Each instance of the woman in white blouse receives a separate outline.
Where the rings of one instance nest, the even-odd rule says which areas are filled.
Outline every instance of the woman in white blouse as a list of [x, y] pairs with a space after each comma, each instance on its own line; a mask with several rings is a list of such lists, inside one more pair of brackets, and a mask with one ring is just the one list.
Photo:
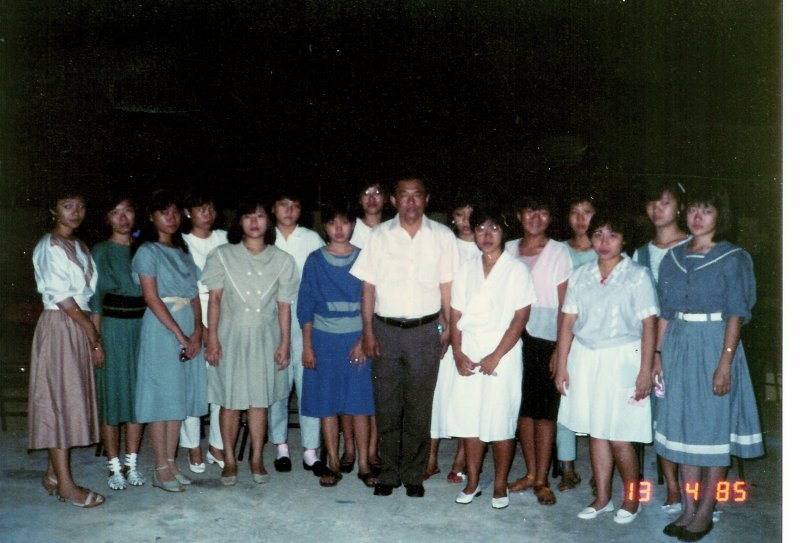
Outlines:
[[89, 301], [96, 287], [97, 277], [90, 250], [73, 234], [85, 218], [85, 199], [76, 192], [64, 191], [58, 195], [50, 211], [54, 224], [53, 229], [39, 241], [32, 254], [37, 288], [42, 296], [44, 310], [37, 323], [32, 347], [29, 401], [29, 449], [48, 448], [49, 462], [42, 484], [47, 492], [78, 507], [93, 508], [105, 502], [104, 496], [76, 485], [72, 477], [70, 466], [70, 448], [89, 445], [100, 441], [93, 368], [102, 366], [104, 355], [102, 340], [90, 317]]
[[613, 518], [619, 524], [628, 524], [636, 518], [639, 510], [639, 464], [632, 442], [650, 442], [652, 438], [650, 403], [651, 376], [659, 305], [654, 284], [648, 270], [622, 254], [626, 229], [620, 220], [598, 214], [592, 218], [589, 230], [594, 248], [598, 255], [597, 264], [581, 266], [570, 279], [558, 335], [556, 385], [562, 397], [557, 421], [573, 431], [590, 434], [590, 457], [596, 485], [596, 498], [578, 514], [579, 518], [589, 520], [614, 509], [611, 494], [613, 469], [615, 464], [623, 481], [624, 502]]

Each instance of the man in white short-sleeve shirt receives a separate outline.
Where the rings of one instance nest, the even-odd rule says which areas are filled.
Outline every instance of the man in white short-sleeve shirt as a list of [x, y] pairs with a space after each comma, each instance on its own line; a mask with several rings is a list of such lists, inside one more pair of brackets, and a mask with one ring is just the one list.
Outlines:
[[429, 199], [424, 181], [415, 176], [398, 180], [390, 200], [398, 212], [394, 218], [375, 227], [350, 273], [363, 281], [362, 302], [363, 344], [366, 354], [373, 358], [373, 386], [379, 438], [379, 449], [384, 465], [374, 492], [377, 496], [387, 496], [402, 483], [409, 497], [424, 496], [423, 477], [429, 450], [432, 399], [438, 373], [439, 362], [449, 343], [450, 288], [458, 260], [455, 236], [449, 228], [426, 217], [424, 211]]

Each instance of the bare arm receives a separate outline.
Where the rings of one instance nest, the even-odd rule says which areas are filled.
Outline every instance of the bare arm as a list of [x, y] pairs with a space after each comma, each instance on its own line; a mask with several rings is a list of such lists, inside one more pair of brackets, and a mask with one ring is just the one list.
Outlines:
[[478, 365], [466, 356], [462, 351], [462, 334], [457, 325], [460, 320], [462, 314], [458, 309], [451, 308], [449, 321], [452, 328], [451, 333], [452, 346], [455, 365], [459, 375], [468, 376], [473, 375], [474, 370]]
[[209, 291], [208, 316], [208, 325], [206, 345], [206, 359], [211, 366], [216, 366], [222, 357], [222, 348], [219, 340], [218, 331], [221, 306], [221, 300], [223, 289], [217, 289]]
[[530, 313], [531, 306], [526, 306], [515, 311], [513, 318], [495, 350], [480, 361], [480, 367], [479, 371], [487, 375], [491, 375], [497, 367], [502, 357], [510, 351], [519, 340], [528, 320]]
[[316, 369], [316, 357], [312, 342], [313, 324], [310, 322], [303, 325], [302, 330], [302, 338], [303, 342], [302, 353], [302, 364], [304, 368], [311, 369]]
[[439, 318], [439, 322], [442, 326], [443, 331], [440, 337], [440, 360], [444, 357], [450, 344], [451, 332], [450, 320], [451, 310], [451, 300], [452, 282], [440, 283], [441, 305]]
[[656, 328], [656, 323], [657, 317], [653, 315], [642, 320], [641, 356], [640, 371], [636, 379], [635, 388], [636, 386], [635, 400], [640, 400], [645, 398], [649, 395], [652, 388], [652, 371], [655, 345], [657, 333]]
[[79, 325], [86, 335], [92, 348], [92, 363], [97, 368], [102, 367], [105, 355], [100, 335], [89, 315], [81, 309], [71, 296], [57, 303], [60, 310]]
[[280, 343], [275, 353], [274, 357], [275, 363], [279, 366], [279, 370], [287, 369], [290, 361], [290, 356], [289, 352], [290, 348], [291, 326], [291, 304], [284, 302], [278, 302], [278, 316], [280, 331]]
[[652, 383], [663, 383], [661, 348], [665, 332], [669, 321], [663, 318], [659, 318], [657, 324], [654, 352], [652, 371]]
[[374, 334], [373, 325], [373, 319], [375, 307], [375, 285], [363, 280], [362, 286], [361, 307], [363, 335], [363, 349], [367, 356], [372, 357], [380, 356], [380, 346]]
[[577, 319], [578, 315], [574, 313], [561, 314], [557, 338], [556, 354], [557, 366], [555, 380], [556, 387], [562, 395], [566, 395], [569, 385], [569, 375], [567, 369], [567, 363], [568, 357], [574, 337], [573, 331], [573, 327]]
[[712, 380], [712, 391], [715, 395], [722, 396], [728, 393], [731, 388], [730, 377], [730, 370], [732, 362], [739, 344], [742, 321], [741, 317], [737, 316], [730, 316], [727, 320], [722, 351], [718, 365]]
[[[564, 301], [568, 285], [568, 281], [564, 281], [557, 286], [558, 305], [557, 318], [557, 331], [561, 329], [561, 324], [563, 319], [563, 315], [561, 311]], [[557, 358], [555, 350], [551, 356], [549, 369], [551, 378], [555, 378], [557, 367]]]
[[190, 346], [190, 342], [174, 319], [171, 313], [164, 302], [158, 297], [157, 280], [154, 276], [139, 275], [141, 285], [144, 299], [148, 307], [156, 317], [168, 330], [174, 334], [180, 345], [188, 350]]

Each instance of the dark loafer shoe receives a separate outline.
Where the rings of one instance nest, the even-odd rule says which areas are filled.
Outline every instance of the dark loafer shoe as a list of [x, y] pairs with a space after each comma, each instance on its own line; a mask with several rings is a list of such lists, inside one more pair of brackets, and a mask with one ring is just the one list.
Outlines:
[[700, 532], [693, 532], [688, 530], [684, 528], [682, 534], [678, 536], [678, 540], [684, 542], [694, 542], [698, 541], [702, 539], [712, 530], [714, 525], [713, 522], [710, 522], [707, 528]]
[[327, 469], [323, 462], [317, 459], [311, 466], [303, 461], [303, 466], [304, 470], [308, 471], [312, 471], [315, 476], [319, 477], [327, 473]]
[[376, 487], [377, 483], [377, 477], [370, 472], [365, 473], [358, 473], [357, 475], [358, 479], [362, 481], [365, 486], [372, 488]]
[[395, 487], [396, 489], [400, 485], [390, 485], [381, 483], [377, 483], [374, 488], [373, 494], [376, 496], [387, 496], [391, 495]]
[[279, 472], [290, 472], [292, 468], [292, 464], [289, 457], [283, 457], [275, 459], [274, 464], [275, 470]]
[[424, 486], [421, 484], [407, 484], [403, 486], [405, 486], [406, 490], [406, 495], [409, 497], [424, 497], [425, 493]]
[[683, 534], [684, 530], [684, 526], [677, 525], [673, 522], [665, 526], [663, 530], [664, 534], [670, 537], [678, 537]]

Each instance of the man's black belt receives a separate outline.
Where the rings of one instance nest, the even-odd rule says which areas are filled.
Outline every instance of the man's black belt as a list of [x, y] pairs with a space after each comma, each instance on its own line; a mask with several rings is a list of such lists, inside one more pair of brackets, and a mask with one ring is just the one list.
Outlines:
[[414, 328], [436, 321], [439, 316], [439, 312], [422, 317], [406, 319], [393, 318], [385, 317], [375, 314], [375, 318], [388, 325], [404, 329], [409, 329]]

